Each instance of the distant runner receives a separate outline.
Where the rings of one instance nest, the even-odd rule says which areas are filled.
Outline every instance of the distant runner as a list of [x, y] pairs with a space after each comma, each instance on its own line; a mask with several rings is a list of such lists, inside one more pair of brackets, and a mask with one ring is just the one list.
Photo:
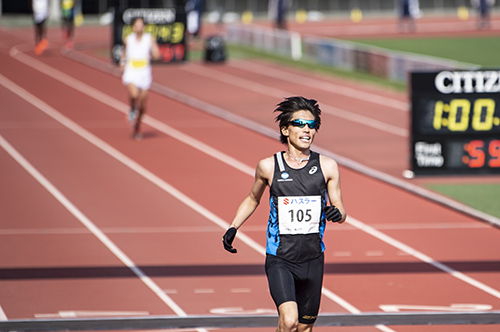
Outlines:
[[152, 83], [152, 74], [151, 59], [155, 60], [160, 58], [160, 52], [155, 39], [148, 33], [144, 33], [145, 22], [141, 16], [132, 20], [133, 33], [129, 34], [124, 41], [125, 50], [120, 61], [121, 66], [124, 70], [122, 80], [128, 91], [130, 104], [130, 111], [127, 117], [132, 129], [132, 137], [137, 140], [143, 139], [140, 130], [141, 119], [145, 111], [145, 105], [149, 89]]

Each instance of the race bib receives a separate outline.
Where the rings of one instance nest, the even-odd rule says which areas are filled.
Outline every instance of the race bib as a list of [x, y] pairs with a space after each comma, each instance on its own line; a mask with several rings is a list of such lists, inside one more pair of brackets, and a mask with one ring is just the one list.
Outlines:
[[279, 228], [280, 234], [305, 234], [318, 233], [321, 213], [321, 195], [316, 196], [300, 196], [278, 197], [278, 212]]
[[131, 67], [136, 68], [143, 68], [147, 66], [149, 62], [148, 60], [144, 59], [131, 59], [130, 62]]

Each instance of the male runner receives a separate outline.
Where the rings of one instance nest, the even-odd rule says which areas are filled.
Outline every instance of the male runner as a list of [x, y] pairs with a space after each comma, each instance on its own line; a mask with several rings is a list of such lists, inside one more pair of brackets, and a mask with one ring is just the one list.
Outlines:
[[151, 34], [144, 32], [145, 25], [143, 17], [137, 17], [132, 22], [133, 32], [127, 36], [124, 41], [125, 51], [121, 59], [121, 66], [124, 67], [124, 73], [122, 77], [122, 81], [127, 88], [131, 108], [129, 113], [128, 118], [132, 128], [132, 137], [137, 140], [141, 140], [142, 136], [139, 132], [140, 128], [141, 119], [145, 111], [145, 105], [148, 91], [152, 83], [152, 74], [151, 59], [155, 60], [160, 58], [160, 52], [156, 41]]
[[324, 249], [323, 236], [327, 220], [343, 223], [347, 216], [342, 202], [338, 164], [332, 159], [318, 154], [310, 149], [321, 122], [320, 116], [321, 112], [315, 100], [298, 97], [289, 97], [277, 105], [275, 112], [279, 113], [275, 120], [280, 122], [281, 142], [287, 145], [287, 149], [260, 161], [257, 166], [254, 183], [249, 194], [240, 205], [230, 227], [223, 236], [224, 249], [236, 254], [236, 250], [232, 245], [237, 231], [256, 209], [266, 187], [270, 186], [270, 214], [268, 220], [266, 258], [265, 266], [271, 295], [278, 309], [279, 319], [278, 331], [311, 331], [318, 314], [320, 304], [324, 262]]
[[62, 25], [63, 38], [65, 45], [65, 51], [69, 51], [73, 49], [74, 28], [75, 12], [75, 0], [61, 0]]
[[33, 16], [35, 27], [35, 55], [41, 55], [45, 50], [48, 46], [47, 34], [45, 24], [49, 14], [49, 0], [32, 0], [32, 4]]

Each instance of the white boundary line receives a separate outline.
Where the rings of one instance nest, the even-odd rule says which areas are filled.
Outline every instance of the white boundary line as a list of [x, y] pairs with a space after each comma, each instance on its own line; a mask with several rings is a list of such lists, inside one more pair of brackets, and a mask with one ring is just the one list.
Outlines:
[[0, 321], [8, 321], [8, 319], [2, 307], [0, 305]]
[[307, 77], [276, 68], [244, 60], [239, 60], [236, 62], [229, 62], [228, 65], [237, 69], [253, 72], [257, 72], [261, 75], [267, 76], [279, 80], [288, 81], [292, 81], [298, 84], [326, 91], [335, 94], [343, 95], [347, 97], [379, 105], [400, 111], [409, 112], [409, 104], [389, 97], [382, 96], [372, 93], [358, 90], [323, 80]]
[[[276, 96], [287, 97], [285, 96], [297, 95], [297, 93], [282, 90], [258, 83], [239, 77], [204, 67], [198, 66], [195, 68], [184, 66], [182, 69], [197, 75], [202, 76], [221, 81], [227, 84], [240, 87], [263, 95], [267, 95], [276, 98]], [[322, 109], [324, 113], [339, 117], [350, 121], [398, 136], [404, 137], [408, 137], [409, 133], [407, 129], [391, 125], [363, 115], [357, 114], [323, 103]]]
[[[82, 224], [106, 247], [145, 284], [151, 290], [180, 317], [184, 317], [188, 315], [167, 295], [161, 289], [154, 281], [142, 272], [142, 270], [120, 249], [89, 219], [68, 199], [46, 178], [0, 135], [0, 146], [42, 186]], [[0, 75], [0, 84], [4, 85], [3, 76]]]
[[[22, 53], [13, 47], [11, 54], [15, 59], [30, 67], [71, 87], [125, 114], [127, 114], [130, 106], [113, 98], [90, 86], [60, 71]], [[174, 128], [156, 119], [151, 117], [146, 114], [143, 118], [142, 122], [173, 138], [178, 140], [228, 165], [241, 170], [245, 173], [253, 175], [253, 168], [217, 150], [203, 142], [193, 138]]]
[[439, 262], [417, 250], [389, 236], [354, 218], [350, 217], [348, 223], [361, 230], [386, 243], [418, 259], [419, 260], [431, 265], [440, 270], [472, 286], [481, 290], [490, 295], [500, 299], [500, 291], [497, 290], [468, 276], [463, 273], [451, 268], [444, 264]]

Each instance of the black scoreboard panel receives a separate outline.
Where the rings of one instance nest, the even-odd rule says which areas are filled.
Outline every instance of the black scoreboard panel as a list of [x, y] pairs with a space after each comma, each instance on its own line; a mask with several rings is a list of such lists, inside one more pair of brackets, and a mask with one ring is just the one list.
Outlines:
[[115, 12], [112, 41], [113, 45], [112, 50], [112, 61], [117, 65], [123, 52], [123, 41], [132, 31], [132, 19], [136, 17], [143, 17], [145, 22], [145, 27], [144, 31], [149, 33], [156, 39], [161, 55], [160, 62], [167, 63], [182, 61], [187, 60], [186, 35], [186, 13], [178, 8], [129, 8], [122, 11], [115, 7]]
[[500, 70], [474, 70], [465, 71], [417, 72], [411, 73], [411, 153], [412, 171], [417, 175], [500, 174]]

